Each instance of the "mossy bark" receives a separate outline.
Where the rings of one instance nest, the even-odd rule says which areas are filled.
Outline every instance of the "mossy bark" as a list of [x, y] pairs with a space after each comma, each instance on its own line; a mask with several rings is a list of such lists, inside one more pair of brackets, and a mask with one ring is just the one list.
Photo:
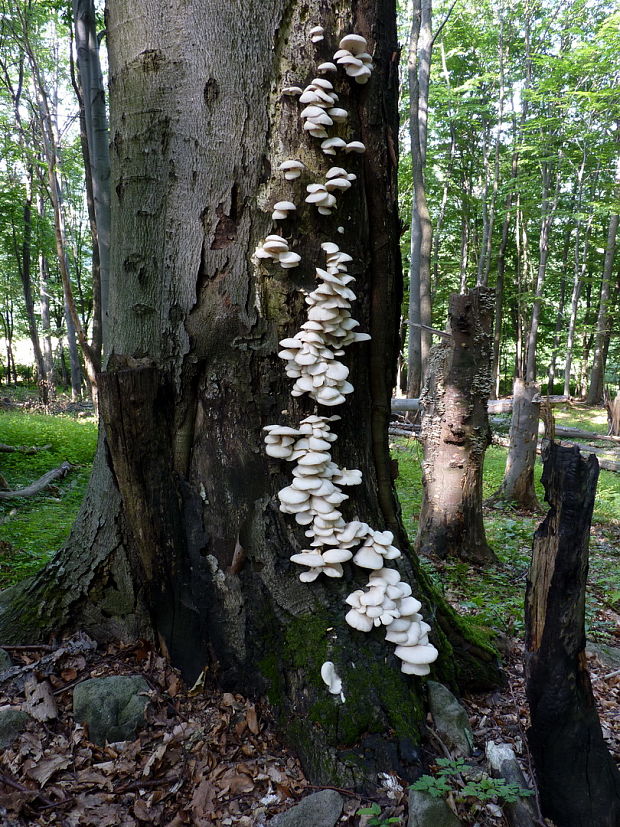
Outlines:
[[[308, 543], [301, 529], [278, 509], [277, 491], [290, 483], [290, 466], [265, 457], [261, 428], [275, 422], [294, 425], [315, 409], [306, 397], [292, 400], [277, 341], [296, 332], [306, 316], [303, 292], [313, 288], [315, 267], [325, 265], [320, 243], [333, 240], [354, 258], [348, 271], [357, 278], [354, 314], [373, 341], [348, 347], [345, 358], [356, 391], [343, 407], [318, 412], [340, 414], [332, 456], [339, 465], [363, 470], [363, 481], [343, 507], [345, 519], [359, 517], [378, 529], [390, 528], [405, 553], [399, 567], [422, 601], [441, 655], [433, 674], [451, 684], [490, 685], [499, 678], [495, 652], [463, 627], [409, 558], [392, 484], [386, 432], [397, 353], [401, 281], [396, 185], [398, 51], [393, 3], [386, 0], [335, 1], [327, 7], [318, 0], [248, 0], [243, 7], [193, 0], [174, 12], [160, 0], [118, 0], [109, 9], [113, 233], [110, 308], [113, 355], [101, 380], [102, 416], [109, 430], [97, 456], [95, 475], [69, 546], [6, 609], [0, 633], [19, 605], [41, 606], [19, 636], [45, 635], [47, 602], [56, 632], [80, 625], [100, 639], [143, 633], [157, 639], [190, 681], [208, 664], [223, 686], [243, 692], [268, 693], [283, 731], [316, 781], [363, 785], [382, 767], [413, 774], [423, 710], [423, 682], [404, 676], [379, 630], [365, 636], [346, 625], [344, 596], [367, 581], [364, 571], [348, 572], [343, 580], [302, 584], [289, 557]], [[336, 131], [366, 143], [367, 154], [326, 159], [315, 140], [302, 133], [298, 100], [280, 94], [283, 85], [306, 85], [337, 48], [339, 38], [353, 30], [365, 35], [374, 57], [374, 74], [365, 88], [340, 75], [334, 83], [350, 119]], [[322, 179], [333, 162], [358, 176], [332, 216], [321, 216], [304, 202], [306, 184]], [[251, 260], [256, 243], [276, 230], [303, 259], [294, 271]], [[329, 658], [343, 677], [345, 701], [329, 694], [320, 677], [320, 665]], [[298, 216], [274, 228], [270, 218], [273, 202], [286, 198], [298, 203]], [[303, 178], [287, 183], [276, 169], [286, 158], [299, 158], [307, 166]], [[308, 29], [320, 23], [326, 39], [317, 46], [309, 42]]]

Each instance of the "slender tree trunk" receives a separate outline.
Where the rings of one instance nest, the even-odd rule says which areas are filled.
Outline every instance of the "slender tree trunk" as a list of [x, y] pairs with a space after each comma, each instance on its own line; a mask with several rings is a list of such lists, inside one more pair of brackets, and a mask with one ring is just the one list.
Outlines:
[[47, 382], [47, 374], [40, 343], [35, 312], [32, 284], [32, 198], [31, 185], [32, 169], [28, 173], [28, 191], [23, 210], [23, 230], [21, 250], [17, 260], [23, 292], [28, 328], [38, 375], [38, 383], [41, 400], [46, 405], [48, 401]]
[[417, 548], [423, 553], [444, 557], [451, 556], [479, 565], [497, 560], [486, 540], [482, 515], [482, 473], [484, 454], [491, 438], [487, 412], [490, 384], [491, 328], [493, 313], [493, 291], [479, 286], [465, 295], [453, 294], [449, 302], [449, 327], [453, 339], [433, 347], [422, 397], [422, 439], [424, 446], [423, 479], [424, 490], [417, 543]]
[[66, 294], [64, 298], [65, 324], [67, 332], [67, 341], [70, 363], [70, 380], [72, 400], [75, 401], [81, 398], [82, 392], [82, 373], [77, 342], [76, 332], [73, 317]]
[[[278, 507], [278, 492], [290, 485], [290, 470], [264, 454], [262, 427], [279, 422], [296, 425], [317, 408], [307, 396], [293, 397], [277, 342], [296, 333], [308, 315], [303, 296], [326, 259], [320, 243], [336, 242], [353, 255], [358, 299], [354, 311], [373, 340], [347, 348], [346, 358], [356, 393], [339, 411], [334, 461], [363, 472], [363, 480], [343, 508], [345, 515], [391, 531], [402, 550], [407, 543], [394, 498], [387, 434], [395, 370], [401, 297], [396, 172], [398, 67], [394, 5], [386, 0], [337, 0], [247, 0], [242, 6], [195, 0], [173, 7], [162, 0], [121, 0], [109, 5], [113, 236], [110, 303], [112, 353], [101, 381], [101, 408], [108, 444], [100, 444], [92, 482], [70, 542], [42, 575], [19, 591], [0, 620], [2, 632], [11, 618], [21, 617], [20, 637], [41, 627], [59, 630], [78, 623], [101, 639], [122, 631], [156, 636], [189, 680], [217, 659], [221, 684], [234, 691], [267, 693], [286, 737], [295, 744], [310, 777], [320, 784], [361, 785], [386, 762], [411, 778], [413, 753], [405, 753], [406, 738], [417, 744], [423, 709], [421, 686], [401, 672], [378, 629], [365, 636], [344, 622], [343, 602], [352, 584], [336, 579], [299, 582], [299, 567], [288, 558], [309, 544], [301, 527]], [[365, 89], [339, 74], [333, 81], [349, 116], [344, 133], [365, 143], [366, 155], [342, 157], [357, 186], [339, 196], [347, 218], [323, 216], [304, 202], [306, 182], [322, 178], [331, 164], [301, 125], [298, 100], [280, 94], [295, 65], [295, 78], [315, 76], [316, 63], [331, 57], [342, 35], [354, 31], [367, 37], [376, 68]], [[459, 676], [479, 685], [495, 671], [491, 652], [470, 649], [452, 613], [419, 572], [415, 558], [404, 553], [399, 569], [429, 610], [432, 604], [441, 655], [435, 673], [453, 684]], [[271, 206], [285, 195], [297, 201], [299, 216], [278, 227], [301, 257], [299, 267], [286, 273], [276, 261], [252, 257], [256, 246], [274, 230]], [[301, 155], [313, 173], [290, 185], [276, 172], [281, 161]], [[319, 672], [328, 659], [341, 675], [346, 702], [327, 693]], [[308, 19], [330, 32], [321, 55], [307, 43]], [[368, 579], [354, 572], [357, 586]]]
[[616, 241], [620, 216], [616, 214], [611, 216], [610, 219], [605, 254], [596, 330], [595, 346], [590, 383], [586, 402], [590, 405], [597, 405], [602, 403], [604, 386], [605, 366], [604, 354], [605, 350], [605, 342], [608, 335], [609, 316], [608, 311], [610, 292], [610, 283], [616, 247]]
[[[93, 0], [73, 0], [76, 51], [84, 118], [87, 148], [84, 161], [89, 173], [96, 227], [96, 244], [99, 282], [98, 300], [96, 306], [104, 340], [108, 313], [110, 238], [110, 166], [108, 129], [104, 87], [99, 56], [99, 46], [96, 29], [96, 14]], [[94, 336], [93, 348], [101, 354], [99, 336]]]
[[598, 474], [598, 463], [593, 455], [583, 460], [576, 446], [565, 448], [551, 443], [545, 452], [543, 482], [550, 511], [536, 532], [526, 595], [526, 689], [532, 717], [528, 738], [536, 771], [543, 815], [562, 827], [616, 827], [620, 822], [620, 774], [604, 742], [588, 672], [585, 651], [585, 596], [588, 567], [588, 545]]
[[511, 196], [509, 196], [505, 207], [506, 211], [502, 224], [502, 233], [497, 262], [497, 277], [495, 291], [495, 307], [492, 366], [492, 398], [497, 398], [500, 393], [500, 360], [503, 322], [504, 292], [504, 284], [506, 260], [506, 253], [510, 223], [510, 210]]
[[409, 329], [410, 343], [409, 379], [408, 396], [413, 397], [418, 396], [431, 341], [430, 331], [415, 326], [420, 324], [428, 327], [432, 326], [430, 264], [432, 248], [432, 227], [426, 197], [424, 174], [426, 155], [428, 100], [432, 43], [431, 20], [431, 0], [415, 0], [409, 50], [408, 71], [410, 98], [410, 128], [414, 195], [412, 207], [410, 273], [410, 318]]
[[558, 202], [560, 186], [560, 173], [558, 169], [556, 175], [555, 193], [552, 204], [549, 203], [550, 193], [550, 171], [546, 162], [543, 166], [543, 189], [542, 193], [543, 209], [539, 239], [539, 261], [534, 300], [527, 342], [526, 381], [536, 382], [536, 352], [544, 283], [549, 252], [549, 235]]

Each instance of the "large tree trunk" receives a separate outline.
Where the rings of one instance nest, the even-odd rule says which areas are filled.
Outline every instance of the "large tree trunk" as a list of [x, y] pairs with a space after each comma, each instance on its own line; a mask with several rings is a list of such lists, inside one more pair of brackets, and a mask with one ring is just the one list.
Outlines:
[[518, 378], [514, 381], [512, 414], [509, 438], [509, 447], [504, 476], [500, 489], [493, 495], [492, 500], [511, 501], [526, 509], [537, 510], [539, 506], [534, 487], [534, 472], [536, 457], [540, 400], [534, 401], [539, 393], [539, 386], [533, 382], [526, 382]]
[[526, 596], [526, 686], [531, 715], [531, 726], [528, 737], [537, 776], [543, 814], [562, 827], [616, 827], [620, 822], [620, 774], [604, 742], [593, 696], [585, 656], [585, 595], [588, 566], [589, 535], [598, 475], [598, 464], [594, 455], [582, 460], [576, 447], [564, 448], [551, 443], [545, 451], [543, 481], [550, 510], [534, 537], [533, 555]]
[[435, 346], [430, 357], [422, 398], [422, 439], [424, 446], [423, 479], [424, 491], [417, 544], [419, 551], [441, 557], [454, 556], [476, 564], [495, 561], [495, 557], [486, 540], [482, 515], [482, 473], [484, 454], [491, 438], [487, 409], [490, 387], [491, 328], [494, 308], [493, 291], [479, 286], [464, 295], [452, 294], [449, 308], [449, 327], [453, 339]]
[[[327, 8], [317, 0], [249, 0], [243, 6], [193, 0], [173, 9], [161, 0], [120, 0], [109, 7], [113, 231], [110, 304], [112, 355], [101, 379], [101, 409], [107, 433], [97, 455], [93, 480], [69, 545], [23, 593], [14, 595], [0, 624], [3, 631], [19, 609], [27, 606], [17, 637], [31, 636], [49, 620], [59, 629], [78, 623], [100, 638], [120, 632], [155, 634], [190, 681], [209, 662], [227, 688], [268, 693], [285, 736], [295, 745], [311, 777], [320, 783], [358, 784], [387, 763], [410, 776], [423, 708], [421, 685], [401, 672], [379, 629], [365, 635], [344, 623], [346, 593], [367, 579], [349, 571], [346, 578], [303, 583], [289, 557], [309, 543], [299, 526], [278, 508], [277, 492], [290, 483], [290, 472], [264, 454], [262, 427], [277, 422], [295, 426], [316, 409], [305, 395], [292, 398], [277, 341], [296, 332], [307, 315], [302, 291], [313, 289], [315, 266], [325, 266], [321, 242], [336, 242], [355, 256], [348, 269], [357, 277], [355, 312], [373, 340], [346, 349], [356, 393], [339, 412], [334, 460], [364, 475], [342, 512], [393, 532], [400, 549], [408, 548], [394, 498], [387, 447], [387, 427], [396, 360], [401, 292], [396, 186], [398, 54], [393, 3], [383, 0], [336, 1]], [[366, 88], [340, 75], [333, 81], [350, 118], [340, 134], [364, 141], [367, 153], [337, 158], [358, 177], [349, 191], [339, 196], [339, 213], [330, 217], [303, 203], [306, 183], [322, 179], [332, 162], [302, 130], [297, 99], [280, 93], [283, 86], [307, 83], [338, 47], [339, 37], [353, 30], [367, 36], [376, 67]], [[469, 642], [453, 612], [438, 598], [409, 555], [398, 566], [426, 607], [435, 611], [434, 638], [442, 652], [435, 673], [451, 683], [483, 684], [496, 674], [492, 652]], [[299, 268], [286, 271], [270, 260], [250, 258], [258, 243], [273, 231], [272, 204], [286, 196], [297, 202], [298, 216], [281, 225], [292, 249], [302, 255]], [[319, 673], [329, 659], [342, 677], [345, 701], [328, 693]], [[302, 179], [287, 183], [276, 167], [289, 158], [301, 158], [308, 168]], [[310, 26], [325, 27], [326, 39], [316, 47], [307, 38]]]

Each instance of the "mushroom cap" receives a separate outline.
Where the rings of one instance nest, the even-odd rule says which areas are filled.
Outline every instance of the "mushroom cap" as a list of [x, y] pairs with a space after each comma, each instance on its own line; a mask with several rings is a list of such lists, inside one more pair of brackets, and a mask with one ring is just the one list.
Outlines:
[[411, 664], [404, 661], [401, 666], [401, 671], [406, 674], [410, 674], [418, 676], [424, 676], [430, 673], [430, 666], [427, 664]]
[[285, 95], [297, 96], [302, 94], [302, 88], [296, 86], [283, 87], [282, 93]]
[[345, 617], [345, 621], [351, 626], [356, 629], [363, 632], [369, 632], [373, 627], [373, 620], [352, 607]]
[[297, 253], [291, 252], [279, 253], [278, 259], [281, 266], [286, 269], [294, 267], [298, 265], [301, 259], [301, 258]]
[[356, 554], [353, 559], [353, 562], [358, 566], [364, 568], [376, 570], [380, 570], [383, 565], [383, 558], [376, 552], [374, 550], [367, 547], [362, 547]]
[[346, 144], [345, 148], [345, 152], [355, 152], [360, 154], [365, 152], [366, 149], [364, 144], [359, 141], [353, 141]]
[[325, 562], [330, 564], [347, 562], [352, 558], [352, 554], [348, 549], [335, 548], [324, 551], [322, 555]]
[[322, 72], [337, 72], [337, 66], [332, 62], [327, 62], [321, 63], [318, 67], [317, 71]]
[[293, 159], [289, 159], [281, 163], [278, 167], [279, 170], [288, 170], [299, 169], [299, 170], [303, 169], [304, 165], [301, 161]]
[[324, 149], [338, 148], [342, 148], [347, 146], [346, 142], [340, 137], [332, 137], [328, 138], [321, 143], [321, 148]]
[[289, 505], [296, 505], [309, 501], [310, 496], [307, 492], [296, 489], [291, 486], [287, 486], [278, 492], [278, 497], [282, 503]]
[[296, 210], [295, 204], [290, 201], [278, 201], [274, 206], [274, 210], [282, 211], [284, 212]]
[[342, 690], [342, 681], [335, 669], [333, 662], [328, 661], [322, 664], [320, 674], [324, 682], [328, 687], [329, 692], [332, 694], [340, 694]]
[[278, 240], [270, 240], [269, 237], [263, 242], [263, 249], [269, 253], [273, 253], [277, 254], [284, 253], [288, 252], [288, 243], [284, 239]]
[[290, 558], [291, 562], [301, 565], [306, 565], [310, 567], [323, 567], [323, 560], [320, 554], [306, 550], [299, 553], [293, 554]]
[[404, 646], [400, 645], [395, 648], [395, 655], [404, 661], [410, 664], [429, 664], [434, 662], [438, 656], [438, 650], [431, 644], [423, 646]]
[[358, 54], [367, 50], [367, 41], [363, 36], [351, 33], [347, 35], [340, 40], [339, 45], [339, 49], [347, 50], [354, 54]]
[[312, 80], [310, 85], [312, 86], [321, 88], [325, 90], [333, 90], [333, 84], [328, 80], [324, 78], [316, 78]]

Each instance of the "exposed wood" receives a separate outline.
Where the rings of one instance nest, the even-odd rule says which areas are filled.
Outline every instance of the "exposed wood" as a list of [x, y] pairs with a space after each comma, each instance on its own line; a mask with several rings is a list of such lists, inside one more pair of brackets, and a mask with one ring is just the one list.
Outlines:
[[482, 516], [482, 470], [484, 454], [491, 437], [487, 409], [491, 381], [490, 370], [492, 341], [491, 330], [494, 308], [493, 291], [483, 287], [478, 287], [464, 295], [452, 294], [449, 305], [449, 325], [454, 339], [450, 342], [442, 342], [432, 349], [422, 397], [422, 439], [424, 446], [423, 477], [424, 492], [421, 509], [417, 546], [422, 553], [433, 554], [443, 558], [449, 556], [477, 564], [495, 561], [495, 557], [486, 540]]
[[543, 482], [550, 510], [535, 534], [532, 561], [526, 593], [526, 689], [531, 715], [528, 739], [536, 771], [543, 815], [564, 827], [616, 827], [620, 822], [620, 774], [604, 742], [592, 692], [585, 652], [585, 593], [588, 568], [589, 535], [598, 475], [598, 464], [594, 456], [582, 460], [576, 447], [567, 448], [551, 443], [545, 448]]
[[0, 500], [5, 500], [17, 498], [22, 498], [34, 496], [42, 491], [53, 481], [64, 477], [73, 467], [70, 463], [65, 461], [58, 467], [48, 472], [38, 479], [24, 488], [6, 491], [0, 489]]
[[616, 438], [620, 437], [620, 392], [617, 393], [614, 399], [612, 399], [609, 393], [605, 391], [605, 407], [607, 411], [608, 424], [609, 428], [609, 436]]
[[609, 442], [620, 446], [620, 436], [605, 435], [576, 428], [556, 425], [555, 430], [557, 435], [569, 439], [573, 438], [588, 441], [598, 441]]

